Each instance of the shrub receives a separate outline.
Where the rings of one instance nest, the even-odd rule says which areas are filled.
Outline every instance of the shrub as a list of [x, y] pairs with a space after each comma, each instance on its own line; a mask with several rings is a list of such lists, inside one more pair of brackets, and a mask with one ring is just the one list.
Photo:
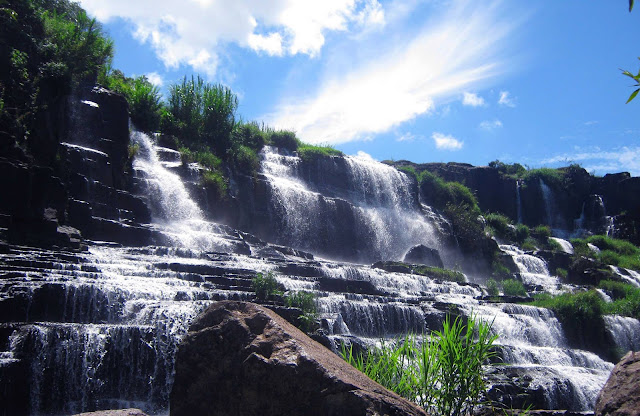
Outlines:
[[318, 318], [316, 296], [314, 293], [305, 291], [298, 291], [285, 295], [285, 304], [289, 307], [293, 307], [301, 309], [302, 313], [298, 318], [300, 330], [301, 329], [306, 332], [311, 332], [315, 326]]
[[260, 161], [256, 151], [249, 147], [244, 145], [241, 145], [237, 147], [230, 150], [230, 158], [232, 163], [241, 171], [251, 175], [255, 174], [258, 170], [260, 166]]
[[228, 88], [220, 84], [213, 85], [206, 82], [199, 76], [189, 79], [185, 76], [181, 84], [174, 84], [169, 87], [169, 96], [167, 106], [167, 112], [163, 115], [162, 126], [165, 133], [174, 134], [178, 136], [190, 147], [196, 144], [205, 145], [213, 149], [219, 155], [225, 155], [231, 144], [231, 135], [235, 122], [235, 114], [238, 104], [237, 96]]
[[568, 271], [566, 269], [558, 267], [555, 272], [557, 276], [563, 279], [566, 279], [568, 275]]
[[509, 296], [527, 296], [527, 293], [523, 285], [520, 281], [513, 279], [507, 279], [502, 282], [502, 286], [504, 295]]
[[442, 331], [434, 331], [430, 339], [425, 339], [421, 345], [414, 335], [408, 335], [392, 344], [382, 344], [381, 348], [370, 350], [366, 357], [362, 355], [354, 356], [353, 349], [342, 346], [341, 353], [345, 360], [377, 382], [406, 398], [415, 401], [428, 412], [440, 415], [472, 415], [486, 389], [483, 365], [497, 354], [492, 347], [498, 335], [491, 335], [491, 325], [470, 317], [465, 325], [460, 317], [453, 320], [447, 315], [444, 322]]
[[418, 175], [414, 167], [412, 166], [402, 166], [397, 169], [405, 173], [411, 177], [411, 176], [416, 178], [419, 176]]
[[563, 251], [563, 249], [559, 242], [553, 239], [549, 238], [547, 238], [546, 241], [546, 245], [550, 250], [555, 251]]
[[511, 272], [506, 266], [499, 261], [497, 260], [493, 260], [492, 263], [492, 276], [502, 279], [510, 277], [512, 273]]
[[540, 239], [544, 241], [544, 239], [551, 237], [551, 228], [547, 225], [537, 225], [531, 232], [531, 233], [535, 238]]
[[602, 309], [603, 302], [599, 294], [594, 290], [590, 290], [585, 292], [573, 293], [566, 293], [553, 297], [547, 294], [535, 297], [534, 305], [547, 308], [553, 310], [556, 314], [557, 318], [565, 325], [574, 325], [579, 329], [594, 323], [602, 321], [603, 307]]
[[466, 282], [464, 274], [458, 271], [445, 269], [436, 267], [426, 266], [414, 266], [413, 271], [414, 273], [430, 277], [430, 278], [439, 279], [447, 281], [458, 282]]
[[227, 194], [227, 184], [225, 179], [223, 175], [219, 171], [215, 171], [205, 170], [202, 174], [202, 185], [208, 188], [213, 189], [219, 197], [225, 197]]
[[495, 168], [500, 172], [509, 176], [517, 177], [521, 177], [526, 171], [525, 167], [518, 163], [510, 164], [506, 164], [498, 160], [496, 160], [489, 163], [489, 167]]
[[297, 150], [301, 142], [297, 138], [295, 132], [287, 130], [280, 130], [271, 132], [268, 138], [269, 144], [278, 148], [282, 148], [287, 150], [293, 152]]
[[525, 172], [522, 176], [526, 183], [530, 183], [537, 182], [541, 180], [548, 186], [557, 189], [561, 187], [563, 183], [564, 179], [564, 174], [560, 170], [549, 168], [540, 168], [536, 169], [532, 169]]
[[518, 224], [515, 229], [515, 241], [519, 243], [521, 243], [525, 242], [525, 240], [529, 238], [530, 232], [528, 226], [527, 226], [523, 224]]
[[252, 279], [252, 287], [256, 294], [256, 298], [262, 301], [269, 300], [282, 295], [279, 284], [275, 278], [272, 273], [267, 273], [266, 277], [263, 273], [258, 273], [255, 278]]
[[498, 296], [499, 294], [499, 289], [497, 281], [493, 279], [489, 279], [487, 283], [487, 292], [489, 296]]
[[239, 123], [234, 126], [232, 133], [231, 140], [232, 146], [236, 147], [242, 145], [259, 152], [266, 144], [268, 140], [267, 135], [257, 122], [250, 122], [248, 123]]
[[511, 225], [511, 220], [504, 215], [496, 213], [490, 213], [484, 216], [485, 220], [494, 232], [497, 237], [509, 239], [509, 240], [513, 239], [513, 229]]
[[312, 145], [304, 143], [300, 143], [298, 147], [298, 154], [301, 159], [305, 161], [310, 161], [319, 157], [338, 156], [342, 156], [343, 154], [341, 151], [337, 150], [330, 146], [326, 145]]
[[134, 126], [141, 131], [148, 132], [154, 132], [159, 130], [163, 105], [161, 101], [161, 95], [158, 87], [154, 85], [148, 80], [146, 76], [141, 76], [134, 78], [126, 77], [120, 70], [114, 70], [106, 73], [102, 76], [100, 82], [106, 87], [120, 93], [125, 96], [129, 105], [129, 109], [131, 120]]
[[521, 248], [526, 251], [533, 251], [537, 249], [537, 243], [534, 239], [530, 238], [526, 238], [521, 244]]

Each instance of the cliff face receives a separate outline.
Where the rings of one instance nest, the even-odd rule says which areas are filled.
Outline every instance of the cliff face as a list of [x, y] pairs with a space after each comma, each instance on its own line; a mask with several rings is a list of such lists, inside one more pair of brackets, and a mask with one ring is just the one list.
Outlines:
[[[397, 161], [392, 164], [397, 167], [412, 166], [418, 173], [426, 170], [436, 174], [447, 181], [456, 181], [462, 183], [471, 189], [477, 198], [480, 207], [483, 211], [500, 213], [530, 226], [544, 224], [568, 235], [582, 230], [596, 234], [611, 233], [618, 238], [628, 239], [636, 244], [640, 243], [640, 177], [633, 177], [627, 172], [596, 177], [589, 174], [585, 169], [573, 166], [559, 170], [563, 178], [561, 184], [546, 183], [538, 178], [518, 179], [504, 174], [496, 168], [457, 163], [435, 163], [417, 164], [406, 161]], [[429, 195], [422, 193], [425, 202], [429, 204]]]

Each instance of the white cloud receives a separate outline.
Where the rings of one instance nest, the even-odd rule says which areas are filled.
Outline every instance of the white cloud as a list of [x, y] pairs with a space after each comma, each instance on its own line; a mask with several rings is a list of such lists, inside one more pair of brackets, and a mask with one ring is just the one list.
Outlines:
[[640, 176], [640, 147], [627, 147], [623, 147], [608, 151], [601, 151], [598, 149], [592, 149], [582, 152], [578, 151], [572, 154], [568, 153], [559, 155], [543, 160], [541, 164], [570, 163], [575, 162], [583, 164], [583, 167], [589, 171], [593, 171], [600, 173], [627, 171], [636, 176]]
[[145, 74], [150, 83], [158, 87], [162, 87], [164, 85], [164, 81], [161, 75], [156, 72], [153, 72]]
[[383, 7], [375, 0], [276, 0], [272, 1], [252, 0], [219, 1], [205, 0], [179, 1], [171, 0], [80, 0], [81, 6], [103, 23], [115, 18], [121, 18], [133, 24], [136, 39], [153, 47], [157, 55], [168, 67], [175, 68], [181, 65], [191, 65], [194, 70], [205, 72], [212, 77], [216, 72], [220, 55], [225, 45], [231, 43], [271, 55], [298, 54], [317, 55], [325, 42], [325, 33], [332, 31], [348, 31], [355, 28], [363, 29], [370, 26], [383, 24], [385, 19]]
[[365, 152], [360, 150], [361, 151], [358, 151], [354, 157], [365, 160], [370, 161], [377, 161], [371, 155]]
[[396, 141], [399, 142], [410, 142], [414, 141], [417, 137], [417, 136], [410, 132], [406, 132], [396, 138]]
[[368, 44], [362, 47], [377, 51], [375, 58], [357, 62], [351, 71], [344, 71], [344, 64], [327, 68], [323, 83], [314, 93], [306, 93], [306, 97], [287, 96], [281, 99], [281, 104], [274, 113], [264, 117], [278, 127], [295, 129], [303, 140], [312, 143], [344, 143], [387, 131], [397, 125], [434, 110], [436, 101], [444, 102], [473, 87], [477, 87], [506, 72], [508, 67], [500, 58], [516, 19], [502, 19], [497, 10], [497, 3], [476, 3], [458, 0], [452, 9], [434, 17], [432, 24], [424, 23], [422, 32], [397, 40], [392, 45]]
[[474, 93], [464, 92], [463, 95], [463, 102], [462, 100], [463, 105], [475, 107], [484, 106], [485, 104], [485, 100], [481, 97]]
[[516, 106], [514, 100], [510, 97], [510, 93], [507, 91], [500, 91], [500, 94], [498, 102], [501, 106], [502, 105], [509, 107], [514, 107]]
[[501, 121], [496, 119], [497, 120], [489, 121], [484, 121], [479, 124], [479, 128], [485, 130], [490, 131], [503, 127], [503, 123]]
[[463, 142], [450, 135], [445, 135], [439, 132], [435, 132], [431, 135], [437, 148], [443, 150], [460, 150], [463, 146]]

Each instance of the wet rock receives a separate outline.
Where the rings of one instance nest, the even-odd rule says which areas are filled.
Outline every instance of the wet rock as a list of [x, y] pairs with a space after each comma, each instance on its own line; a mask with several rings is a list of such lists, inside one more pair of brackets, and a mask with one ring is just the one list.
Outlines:
[[600, 393], [596, 404], [595, 413], [596, 416], [636, 416], [640, 415], [640, 352], [628, 352], [614, 368], [608, 380]]
[[91, 412], [87, 412], [74, 415], [75, 416], [149, 416], [139, 409], [131, 408], [129, 409], [106, 410]]
[[421, 409], [372, 381], [331, 352], [305, 335], [272, 311], [254, 304], [227, 301], [213, 304], [193, 322], [177, 353], [175, 381], [171, 396], [171, 416], [200, 414], [235, 415], [362, 415], [367, 414], [390, 415], [426, 415]]
[[444, 267], [442, 260], [439, 254], [438, 250], [428, 247], [424, 245], [420, 244], [413, 247], [409, 250], [405, 256], [403, 261], [407, 263], [419, 264], [424, 265], [442, 268]]

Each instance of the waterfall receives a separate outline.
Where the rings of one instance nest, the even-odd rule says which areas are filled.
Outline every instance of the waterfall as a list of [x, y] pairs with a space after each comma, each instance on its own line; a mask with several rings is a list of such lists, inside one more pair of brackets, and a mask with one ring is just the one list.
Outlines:
[[[0, 251], [0, 381], [0, 397], [8, 403], [12, 390], [28, 392], [29, 405], [21, 414], [65, 414], [119, 407], [138, 407], [152, 414], [167, 413], [173, 380], [174, 358], [179, 344], [194, 317], [214, 301], [227, 299], [253, 301], [252, 280], [258, 272], [271, 272], [286, 291], [307, 290], [316, 294], [321, 323], [329, 343], [353, 340], [367, 345], [410, 332], [422, 335], [441, 328], [445, 314], [475, 315], [492, 324], [505, 365], [491, 366], [500, 375], [494, 385], [507, 378], [516, 385], [506, 394], [523, 391], [541, 397], [539, 407], [590, 410], [613, 365], [590, 353], [569, 348], [558, 320], [550, 310], [528, 306], [484, 302], [478, 285], [435, 280], [418, 274], [388, 272], [370, 266], [319, 259], [286, 247], [272, 245], [239, 231], [207, 221], [176, 172], [184, 170], [175, 151], [157, 147], [150, 136], [133, 132], [131, 139], [141, 148], [133, 163], [135, 188], [152, 209], [152, 219], [146, 226], [155, 231], [156, 245], [131, 247], [94, 240], [86, 253], [16, 246]], [[271, 191], [273, 213], [282, 216], [283, 240], [312, 248], [322, 232], [336, 246], [350, 240], [358, 250], [392, 258], [402, 256], [411, 245], [422, 243], [438, 248], [437, 233], [426, 209], [420, 206], [409, 178], [388, 166], [355, 158], [338, 158], [325, 161], [345, 173], [338, 186], [315, 183], [303, 175], [304, 167], [299, 157], [282, 155], [268, 148], [263, 152], [262, 174]], [[553, 289], [557, 283], [542, 260], [510, 246], [501, 246], [517, 263], [525, 282]], [[636, 342], [637, 321], [616, 317], [607, 326], [621, 349]], [[339, 236], [353, 232], [351, 240]], [[631, 271], [619, 270], [631, 279]]]
[[640, 321], [633, 318], [614, 315], [608, 315], [604, 317], [605, 321], [605, 327], [615, 342], [615, 346], [621, 356], [625, 354], [629, 351], [636, 351], [640, 350]]
[[556, 291], [559, 283], [557, 277], [551, 276], [549, 272], [545, 261], [539, 258], [529, 254], [527, 254], [516, 246], [506, 245], [500, 245], [499, 248], [504, 252], [513, 258], [519, 270], [523, 283], [530, 285], [540, 285], [549, 291]]
[[546, 219], [546, 223], [553, 228], [554, 223], [553, 210], [553, 195], [551, 190], [547, 184], [540, 178], [539, 183], [540, 187], [544, 204]]
[[345, 183], [341, 184], [346, 190], [336, 190], [340, 195], [329, 197], [313, 188], [319, 187], [302, 179], [300, 171], [302, 162], [298, 156], [282, 155], [270, 147], [266, 147], [262, 152], [262, 171], [272, 191], [272, 207], [283, 227], [276, 237], [280, 243], [315, 252], [323, 253], [329, 257], [343, 257], [346, 250], [354, 250], [359, 261], [390, 260], [399, 260], [413, 245], [422, 244], [435, 248], [441, 248], [437, 228], [423, 212], [415, 194], [410, 191], [411, 184], [406, 175], [389, 166], [377, 162], [349, 156], [344, 156]]
[[517, 218], [517, 223], [520, 224], [523, 222], [522, 210], [521, 195], [520, 190], [521, 192], [521, 183], [520, 179], [515, 181], [516, 185], [516, 196]]
[[555, 237], [550, 237], [550, 239], [551, 239], [558, 243], [564, 253], [570, 254], [574, 254], [574, 249], [572, 244], [568, 241], [564, 239]]

